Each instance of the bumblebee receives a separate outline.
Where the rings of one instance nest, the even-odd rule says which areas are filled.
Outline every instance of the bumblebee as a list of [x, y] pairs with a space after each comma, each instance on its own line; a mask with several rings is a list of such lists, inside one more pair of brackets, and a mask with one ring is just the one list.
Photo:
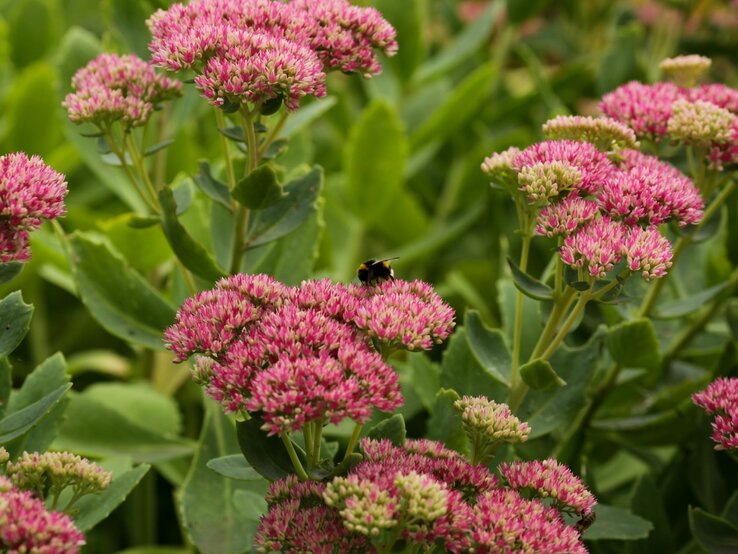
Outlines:
[[390, 262], [399, 258], [394, 257], [381, 260], [376, 260], [370, 259], [360, 264], [357, 273], [358, 278], [364, 285], [373, 285], [380, 282], [394, 279], [394, 273], [391, 267]]

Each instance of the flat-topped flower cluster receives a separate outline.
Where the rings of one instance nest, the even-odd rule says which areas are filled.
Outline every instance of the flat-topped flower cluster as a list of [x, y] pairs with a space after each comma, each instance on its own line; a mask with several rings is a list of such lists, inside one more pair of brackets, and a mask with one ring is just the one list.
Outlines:
[[625, 260], [630, 271], [639, 273], [647, 280], [664, 276], [671, 265], [672, 252], [668, 240], [659, 233], [658, 226], [671, 220], [681, 227], [699, 223], [702, 219], [704, 203], [699, 191], [688, 177], [669, 164], [632, 148], [637, 144], [631, 130], [614, 120], [576, 116], [560, 116], [544, 125], [545, 131], [555, 137], [564, 137], [537, 143], [521, 151], [514, 147], [485, 159], [481, 169], [514, 194], [522, 193], [536, 214], [535, 231], [538, 235], [559, 238], [561, 259], [571, 267], [583, 270], [588, 277], [601, 279], [621, 261]]
[[[576, 554], [586, 552], [578, 528], [565, 524], [562, 514], [566, 512], [584, 517], [591, 514], [596, 501], [585, 485], [564, 466], [553, 460], [514, 463], [503, 468], [503, 481], [494, 476], [484, 464], [473, 465], [458, 453], [437, 442], [423, 439], [407, 439], [401, 447], [387, 440], [364, 439], [361, 444], [364, 459], [350, 470], [346, 477], [337, 477], [327, 484], [313, 481], [300, 482], [292, 476], [272, 484], [267, 496], [269, 511], [261, 520], [256, 542], [261, 551], [332, 553], [350, 553], [387, 551], [398, 540], [422, 549], [440, 545], [447, 552], [542, 552]], [[542, 502], [543, 497], [555, 499], [553, 506]]]
[[697, 84], [710, 67], [711, 62], [708, 58], [692, 55], [668, 59], [662, 62], [661, 68], [674, 82], [665, 81], [649, 84], [633, 81], [619, 87], [602, 98], [600, 108], [604, 114], [628, 126], [639, 137], [657, 142], [670, 141], [696, 147], [715, 169], [720, 170], [725, 165], [738, 163], [738, 91], [723, 84], [715, 83]]
[[402, 404], [397, 375], [378, 352], [399, 348], [411, 350], [426, 349], [448, 337], [454, 326], [454, 312], [427, 284], [419, 281], [390, 280], [373, 286], [345, 285], [326, 280], [306, 281], [297, 287], [289, 287], [266, 275], [247, 275], [241, 274], [220, 280], [214, 289], [202, 292], [187, 300], [180, 308], [175, 324], [166, 331], [166, 343], [181, 362], [195, 355], [195, 379], [229, 412], [260, 412], [270, 434], [301, 430], [307, 423], [318, 421], [338, 422], [347, 417], [359, 422], [367, 421], [373, 408], [389, 412]]
[[381, 71], [376, 51], [392, 56], [398, 49], [394, 30], [376, 9], [353, 6], [347, 0], [294, 0], [287, 2], [272, 0], [196, 0], [187, 4], [175, 4], [166, 10], [158, 10], [147, 22], [153, 38], [150, 44], [152, 63], [172, 71], [187, 69], [196, 72], [195, 82], [209, 102], [235, 112], [242, 103], [260, 107], [271, 101], [283, 102], [288, 109], [295, 110], [304, 96], [325, 96], [325, 72], [336, 69], [346, 72], [357, 72], [369, 77]]
[[29, 233], [38, 228], [44, 220], [50, 220], [65, 215], [64, 197], [67, 193], [67, 184], [64, 176], [47, 165], [37, 156], [28, 156], [24, 153], [18, 152], [0, 156], [0, 263], [6, 263], [15, 261], [24, 262], [30, 259]]
[[711, 424], [713, 429], [712, 438], [718, 450], [738, 450], [738, 377], [728, 378], [724, 377], [717, 379], [708, 385], [706, 389], [692, 395], [693, 402], [704, 409], [713, 419]]

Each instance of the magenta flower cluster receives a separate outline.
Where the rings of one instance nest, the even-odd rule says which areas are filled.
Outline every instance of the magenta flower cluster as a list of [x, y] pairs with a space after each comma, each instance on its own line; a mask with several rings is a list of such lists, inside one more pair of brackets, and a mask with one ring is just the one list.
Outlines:
[[260, 412], [270, 434], [300, 430], [307, 423], [315, 421], [339, 422], [347, 417], [359, 422], [367, 421], [373, 408], [389, 412], [402, 404], [397, 375], [377, 351], [375, 344], [381, 348], [425, 349], [447, 338], [454, 326], [454, 312], [426, 283], [391, 280], [372, 287], [332, 283], [328, 280], [307, 281], [298, 287], [289, 287], [265, 275], [238, 275], [220, 280], [214, 289], [202, 292], [187, 300], [180, 308], [175, 324], [166, 331], [166, 343], [180, 362], [196, 355], [194, 374], [197, 381], [229, 412]]
[[43, 501], [37, 498], [29, 491], [23, 491], [16, 488], [4, 477], [0, 477], [0, 551], [7, 554], [77, 554], [85, 543], [84, 536], [76, 527], [69, 516], [60, 512], [48, 511]]
[[381, 72], [376, 50], [392, 56], [397, 50], [395, 31], [376, 9], [353, 6], [346, 0], [294, 0], [288, 3], [275, 0], [196, 0], [187, 4], [175, 4], [165, 11], [160, 9], [147, 21], [153, 37], [150, 44], [152, 63], [173, 71], [192, 69], [196, 72], [195, 82], [210, 103], [227, 108], [244, 104], [259, 106], [272, 100], [282, 100], [288, 109], [295, 110], [306, 95], [325, 96], [325, 71], [336, 69], [370, 76]]
[[692, 395], [692, 399], [695, 404], [703, 408], [708, 414], [713, 416], [712, 427], [713, 431], [712, 436], [713, 441], [717, 443], [716, 450], [738, 450], [738, 378], [734, 377], [729, 378], [721, 377], [710, 383], [706, 389]]
[[[704, 204], [699, 192], [690, 179], [674, 167], [651, 156], [629, 149], [620, 150], [612, 161], [591, 143], [567, 139], [545, 141], [531, 146], [511, 157], [511, 168], [520, 177], [520, 189], [529, 199], [532, 185], [521, 177], [531, 168], [546, 164], [559, 169], [541, 177], [546, 180], [537, 187], [547, 189], [545, 203], [537, 214], [535, 233], [543, 236], [558, 237], [563, 241], [560, 250], [561, 259], [570, 266], [581, 269], [590, 277], [602, 278], [622, 260], [626, 260], [628, 269], [648, 280], [664, 276], [671, 265], [671, 247], [667, 239], [660, 234], [657, 227], [665, 222], [674, 221], [680, 226], [699, 223], [702, 219]], [[577, 180], [567, 179], [561, 167], [569, 167], [581, 177]], [[563, 133], [566, 121], [559, 117], [557, 127]], [[574, 125], [578, 130], [583, 124], [573, 118]], [[493, 176], [501, 168], [493, 168]]]
[[50, 220], [65, 214], [64, 198], [67, 193], [67, 184], [64, 176], [47, 165], [37, 156], [30, 156], [20, 152], [0, 156], [0, 264], [15, 261], [24, 262], [30, 259], [29, 233], [39, 227], [43, 220]]
[[118, 119], [123, 122], [127, 128], [142, 126], [146, 124], [157, 105], [180, 94], [181, 84], [177, 81], [157, 74], [154, 67], [132, 54], [128, 55], [107, 54], [103, 53], [76, 72], [72, 80], [73, 92], [66, 96], [63, 105], [67, 110], [69, 118], [74, 123], [90, 122], [104, 129]]
[[[390, 441], [363, 439], [362, 444], [364, 460], [352, 468], [346, 477], [337, 477], [328, 483], [308, 482], [300, 483], [292, 476], [272, 484], [267, 497], [269, 511], [261, 520], [256, 541], [260, 551], [347, 553], [372, 552], [376, 547], [389, 548], [395, 540], [403, 540], [417, 548], [429, 548], [437, 544], [449, 552], [541, 552], [577, 554], [586, 552], [577, 529], [566, 524], [558, 504], [548, 507], [539, 498], [554, 497], [568, 511], [589, 515], [595, 503], [594, 498], [566, 466], [548, 462], [544, 481], [533, 486], [524, 482], [524, 475], [535, 471], [534, 462], [520, 462], [509, 470], [511, 481], [515, 472], [520, 476], [512, 487], [499, 482], [485, 465], [472, 465], [460, 455], [437, 442], [422, 439], [408, 440], [402, 447], [393, 445]], [[525, 497], [517, 492], [517, 484], [521, 484], [538, 499]]]
[[[722, 84], [715, 83], [686, 87], [669, 82], [660, 82], [649, 84], [632, 81], [605, 95], [599, 106], [604, 114], [629, 126], [639, 138], [647, 138], [654, 141], [673, 140], [681, 143], [694, 144], [698, 136], [704, 143], [699, 146], [705, 147], [710, 163], [719, 170], [725, 165], [738, 163], [738, 91]], [[685, 104], [694, 107], [688, 111], [689, 121], [672, 122], [675, 105], [684, 110]], [[703, 103], [714, 106], [716, 110], [704, 110]], [[716, 119], [720, 121], [720, 125], [715, 126]]]

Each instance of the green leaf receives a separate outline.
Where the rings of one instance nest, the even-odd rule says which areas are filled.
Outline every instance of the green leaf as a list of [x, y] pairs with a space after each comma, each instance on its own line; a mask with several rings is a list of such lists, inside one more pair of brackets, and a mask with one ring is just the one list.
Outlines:
[[158, 432], [141, 426], [125, 415], [82, 393], [73, 395], [67, 409], [66, 416], [59, 430], [59, 434], [53, 444], [54, 449], [71, 451], [84, 456], [101, 457], [128, 457], [136, 462], [154, 463], [188, 455], [193, 451], [193, 445], [191, 441]]
[[346, 170], [346, 195], [349, 208], [369, 226], [383, 223], [384, 212], [401, 190], [404, 178], [404, 169], [408, 148], [401, 120], [395, 109], [384, 100], [375, 100], [364, 111], [351, 129], [344, 154], [344, 163]]
[[682, 299], [660, 303], [652, 312], [653, 317], [659, 319], [670, 319], [681, 318], [698, 310], [707, 304], [713, 299], [732, 285], [730, 281], [729, 280], [704, 290], [692, 296]]
[[710, 554], [735, 554], [738, 550], [738, 529], [723, 519], [714, 515], [708, 513], [698, 508], [689, 509], [689, 522], [692, 533], [699, 544]]
[[388, 439], [396, 446], [401, 446], [405, 443], [406, 435], [405, 420], [401, 414], [395, 414], [390, 417], [381, 421], [367, 431], [367, 437], [377, 440], [384, 439]]
[[162, 546], [142, 546], [127, 549], [119, 552], [116, 554], [190, 554], [190, 550], [185, 548]]
[[738, 491], [736, 491], [730, 498], [723, 509], [722, 516], [725, 519], [732, 525], [738, 527]]
[[491, 329], [482, 322], [479, 312], [475, 310], [466, 310], [464, 322], [469, 347], [479, 363], [485, 368], [488, 373], [501, 383], [510, 387], [511, 357], [503, 333], [498, 329]]
[[471, 57], [473, 53], [482, 47], [492, 32], [496, 20], [504, 16], [505, 1], [495, 0], [474, 22], [463, 30], [448, 47], [419, 67], [414, 76], [414, 80], [419, 83], [423, 81], [431, 79], [456, 68]]
[[630, 498], [631, 511], [636, 515], [643, 517], [654, 524], [654, 528], [647, 538], [636, 542], [628, 543], [628, 554], [647, 554], [655, 552], [674, 552], [674, 543], [670, 528], [670, 524], [664, 506], [663, 497], [650, 474], [645, 474], [639, 478], [633, 488]]
[[433, 142], [444, 142], [453, 136], [481, 112], [486, 103], [490, 101], [493, 85], [499, 73], [494, 62], [488, 62], [477, 69], [456, 86], [443, 104], [427, 117], [424, 122], [411, 136], [411, 151], [416, 152], [425, 146]]
[[454, 402], [460, 398], [459, 394], [454, 390], [441, 388], [436, 395], [436, 403], [431, 416], [428, 421], [427, 428], [427, 438], [440, 441], [447, 447], [462, 453], [466, 452], [467, 446], [467, 440], [460, 417], [457, 411], [454, 407]]
[[467, 331], [463, 327], [456, 330], [449, 341], [448, 346], [443, 355], [441, 369], [441, 385], [446, 388], [455, 390], [459, 395], [482, 395], [497, 401], [503, 401], [506, 397], [509, 388], [502, 382], [489, 373], [472, 351], [467, 336]]
[[337, 97], [333, 96], [327, 96], [300, 107], [300, 109], [290, 116], [279, 135], [280, 138], [287, 138], [297, 133], [314, 121], [321, 117], [331, 109], [338, 102]]
[[71, 386], [71, 384], [65, 384], [52, 391], [39, 400], [15, 412], [5, 416], [0, 422], [0, 444], [4, 444], [24, 434], [39, 424], [42, 420], [60, 400]]
[[162, 210], [162, 228], [172, 249], [184, 266], [193, 273], [209, 281], [215, 281], [225, 275], [218, 267], [212, 257], [204, 247], [192, 237], [178, 219], [176, 212], [177, 208], [172, 191], [167, 186], [159, 191], [159, 199]]
[[7, 357], [2, 357], [0, 360], [0, 419], [5, 415], [7, 407], [12, 390], [12, 367]]
[[239, 513], [249, 520], [253, 521], [258, 523], [261, 516], [267, 513], [268, 509], [267, 503], [263, 496], [252, 491], [246, 490], [236, 490], [233, 496], [233, 502]]
[[3, 284], [11, 280], [20, 274], [25, 264], [18, 262], [10, 262], [6, 264], [0, 264], [0, 284]]
[[146, 149], [143, 154], [145, 158], [146, 157], [150, 156], [166, 148], [175, 142], [174, 139], [168, 139], [161, 142], [151, 146]]
[[79, 511], [73, 518], [78, 529], [83, 532], [87, 532], [100, 522], [108, 517], [128, 496], [150, 469], [150, 465], [142, 464], [120, 475], [115, 475], [109, 487], [101, 493], [84, 497], [74, 504]]
[[268, 208], [259, 211], [252, 216], [248, 235], [249, 239], [248, 244], [249, 248], [268, 243], [288, 234], [296, 229], [318, 210], [318, 200], [323, 184], [323, 173], [322, 168], [316, 166], [310, 172], [287, 183], [284, 187], [287, 196], [279, 202]]
[[156, 216], [138, 216], [132, 215], [127, 222], [127, 226], [136, 229], [143, 229], [150, 228], [154, 226], [159, 224], [160, 218]]
[[251, 467], [266, 479], [270, 481], [281, 479], [294, 472], [293, 466], [282, 440], [275, 436], [268, 436], [261, 428], [263, 421], [254, 413], [249, 420], [237, 422], [236, 426], [238, 443], [244, 456]]
[[198, 161], [199, 173], [193, 177], [193, 181], [208, 197], [217, 202], [230, 211], [231, 209], [231, 196], [227, 185], [215, 178], [212, 174], [209, 162], [205, 160]]
[[588, 540], [633, 540], [646, 538], [653, 528], [653, 524], [649, 521], [633, 514], [628, 509], [599, 504], [595, 507], [596, 521], [583, 533], [583, 539]]
[[510, 269], [513, 282], [518, 290], [527, 296], [534, 299], [541, 300], [553, 300], [553, 289], [521, 270], [518, 266], [512, 259], [508, 257], [507, 261]]
[[114, 382], [104, 383], [96, 383], [86, 388], [83, 394], [88, 398], [117, 412], [139, 426], [161, 434], [175, 436], [180, 434], [182, 426], [181, 417], [178, 405], [174, 399], [159, 392], [149, 383], [145, 381], [140, 382], [118, 383]]
[[237, 201], [248, 208], [254, 210], [261, 210], [273, 205], [283, 199], [286, 195], [281, 184], [277, 181], [277, 176], [272, 166], [267, 163], [258, 167], [238, 182], [235, 187], [232, 194]]
[[538, 390], [546, 390], [565, 386], [566, 382], [558, 376], [556, 372], [548, 361], [540, 358], [537, 358], [520, 366], [520, 374], [522, 379], [531, 389]]
[[241, 553], [251, 549], [258, 522], [248, 513], [244, 513], [234, 504], [236, 491], [248, 491], [259, 494], [263, 498], [266, 491], [266, 482], [262, 480], [253, 482], [239, 481], [223, 477], [207, 467], [208, 460], [238, 453], [238, 447], [234, 425], [215, 402], [208, 401], [205, 420], [198, 447], [186, 479], [182, 487], [179, 502], [182, 525], [191, 542], [204, 554], [228, 554]]
[[396, 55], [387, 61], [396, 71], [399, 76], [405, 81], [411, 77], [414, 71], [424, 58], [424, 42], [423, 31], [425, 27], [423, 14], [425, 5], [421, 0], [405, 0], [401, 3], [394, 0], [375, 0], [373, 4], [383, 16], [397, 30], [397, 40], [401, 47]]
[[93, 317], [106, 329], [113, 334], [128, 341], [142, 344], [153, 349], [163, 349], [162, 335], [165, 328], [173, 323], [175, 316], [175, 310], [148, 282], [135, 271], [116, 253], [111, 250], [106, 244], [86, 233], [76, 232], [69, 239], [70, 252], [69, 256], [76, 284], [83, 302]]
[[630, 441], [639, 444], [650, 446], [672, 445], [688, 439], [693, 436], [698, 426], [697, 407], [688, 399], [675, 408], [656, 413], [620, 418], [597, 419], [591, 422], [592, 428], [607, 432], [613, 432], [621, 434]]
[[207, 467], [222, 476], [232, 479], [250, 481], [262, 479], [262, 476], [251, 467], [241, 453], [218, 457], [207, 461]]
[[23, 302], [21, 291], [16, 291], [3, 298], [0, 302], [0, 358], [7, 356], [19, 345], [27, 333], [30, 327], [30, 323], [33, 311], [33, 306]]
[[[52, 45], [57, 43], [60, 26], [58, 6], [53, 3], [42, 0], [19, 0], [4, 6], [8, 18], [9, 26], [8, 38], [10, 49], [11, 60], [17, 68], [21, 68], [44, 56]], [[8, 6], [13, 6], [13, 10], [7, 10]]]
[[644, 368], [655, 372], [660, 366], [661, 362], [660, 347], [653, 324], [649, 318], [639, 318], [634, 320], [622, 322], [610, 328], [606, 341], [607, 348], [615, 361], [623, 367], [632, 368]]

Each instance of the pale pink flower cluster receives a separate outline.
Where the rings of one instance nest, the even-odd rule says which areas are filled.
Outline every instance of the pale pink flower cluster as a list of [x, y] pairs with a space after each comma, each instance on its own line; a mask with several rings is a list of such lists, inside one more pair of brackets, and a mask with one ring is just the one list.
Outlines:
[[721, 450], [738, 450], [738, 377], [721, 377], [710, 383], [706, 389], [692, 395], [692, 399], [695, 404], [705, 409], [708, 414], [714, 416], [712, 423], [712, 439], [717, 444], [716, 449]]
[[[314, 482], [300, 483], [292, 476], [272, 484], [267, 497], [269, 511], [261, 520], [256, 541], [261, 553], [270, 551], [303, 552], [306, 544], [311, 544], [313, 552], [331, 552], [348, 553], [373, 551], [372, 547], [389, 548], [396, 539], [416, 548], [440, 547], [451, 553], [474, 552], [527, 552], [586, 553], [577, 528], [565, 524], [559, 505], [548, 507], [540, 500], [525, 498], [512, 488], [500, 484], [485, 465], [472, 465], [457, 453], [434, 441], [409, 439], [403, 446], [395, 446], [388, 440], [363, 439], [362, 444], [364, 460], [349, 470], [347, 477], [337, 477], [327, 484]], [[586, 491], [574, 488], [572, 479], [577, 479], [561, 466], [558, 481], [549, 476], [549, 488], [540, 488], [580, 505]], [[595, 503], [592, 497], [581, 513], [589, 513]], [[560, 505], [568, 511], [571, 504], [561, 501]], [[312, 526], [303, 524], [308, 518]]]
[[145, 125], [156, 107], [162, 102], [179, 96], [181, 87], [179, 82], [157, 74], [154, 67], [132, 54], [128, 55], [107, 54], [103, 53], [79, 70], [72, 78], [72, 86], [74, 91], [66, 96], [63, 105], [67, 110], [69, 119], [75, 123], [89, 122], [101, 127], [105, 127], [118, 120], [122, 120], [127, 128], [136, 127]]
[[64, 198], [67, 193], [67, 184], [64, 176], [47, 165], [37, 156], [28, 156], [21, 152], [0, 156], [0, 264], [15, 261], [25, 262], [30, 258], [29, 233], [39, 227], [43, 220], [50, 220], [65, 214]]
[[542, 129], [547, 138], [553, 140], [567, 139], [572, 140], [584, 141], [594, 144], [602, 151], [618, 151], [624, 148], [639, 148], [636, 136], [632, 129], [620, 122], [606, 117], [574, 116], [566, 116], [562, 115], [549, 120], [543, 125]]
[[287, 3], [276, 0], [196, 0], [187, 4], [175, 4], [166, 10], [158, 10], [147, 22], [153, 37], [149, 46], [152, 53], [152, 63], [174, 71], [190, 68], [196, 72], [195, 82], [210, 103], [233, 111], [246, 102], [259, 107], [272, 100], [283, 101], [288, 109], [295, 110], [306, 95], [325, 96], [325, 71], [335, 69], [371, 76], [381, 71], [375, 50], [392, 56], [396, 51], [395, 31], [376, 9], [353, 6], [346, 0], [297, 0]]
[[194, 375], [197, 381], [230, 412], [261, 412], [267, 430], [272, 434], [299, 430], [308, 422], [321, 420], [336, 423], [347, 417], [359, 422], [367, 421], [373, 408], [390, 412], [402, 403], [397, 375], [384, 360], [372, 343], [372, 339], [388, 347], [414, 349], [428, 348], [448, 337], [454, 326], [454, 312], [425, 282], [393, 280], [372, 286], [335, 284], [327, 280], [307, 281], [296, 287], [289, 287], [265, 275], [237, 275], [219, 281], [213, 290], [204, 291], [189, 299], [181, 306], [175, 323], [165, 333], [166, 343], [181, 362], [196, 354]]
[[[708, 84], [683, 86], [668, 82], [659, 82], [651, 85], [632, 81], [603, 96], [600, 106], [601, 111], [610, 117], [627, 125], [640, 137], [658, 141], [666, 139], [688, 145], [695, 144], [708, 147], [708, 160], [715, 169], [722, 170], [725, 165], [738, 163], [738, 91], [721, 84]], [[697, 57], [685, 56], [669, 61], [666, 66], [684, 72], [704, 69], [704, 62]]]
[[0, 477], [0, 551], [7, 554], [77, 554], [85, 543], [84, 536], [75, 526], [71, 518], [65, 514], [47, 510], [43, 501], [33, 496], [30, 491], [22, 491], [16, 488], [5, 477]]
[[572, 194], [567, 196], [559, 202], [550, 204], [541, 209], [537, 217], [536, 234], [549, 237], [558, 236], [569, 236], [580, 227], [593, 219], [598, 212], [598, 206], [596, 202]]
[[500, 473], [510, 487], [518, 491], [527, 489], [540, 498], [552, 498], [560, 510], [569, 511], [581, 516], [591, 513], [596, 503], [596, 499], [577, 476], [573, 474], [569, 468], [553, 459], [548, 459], [540, 461], [514, 462], [510, 464], [501, 464]]

